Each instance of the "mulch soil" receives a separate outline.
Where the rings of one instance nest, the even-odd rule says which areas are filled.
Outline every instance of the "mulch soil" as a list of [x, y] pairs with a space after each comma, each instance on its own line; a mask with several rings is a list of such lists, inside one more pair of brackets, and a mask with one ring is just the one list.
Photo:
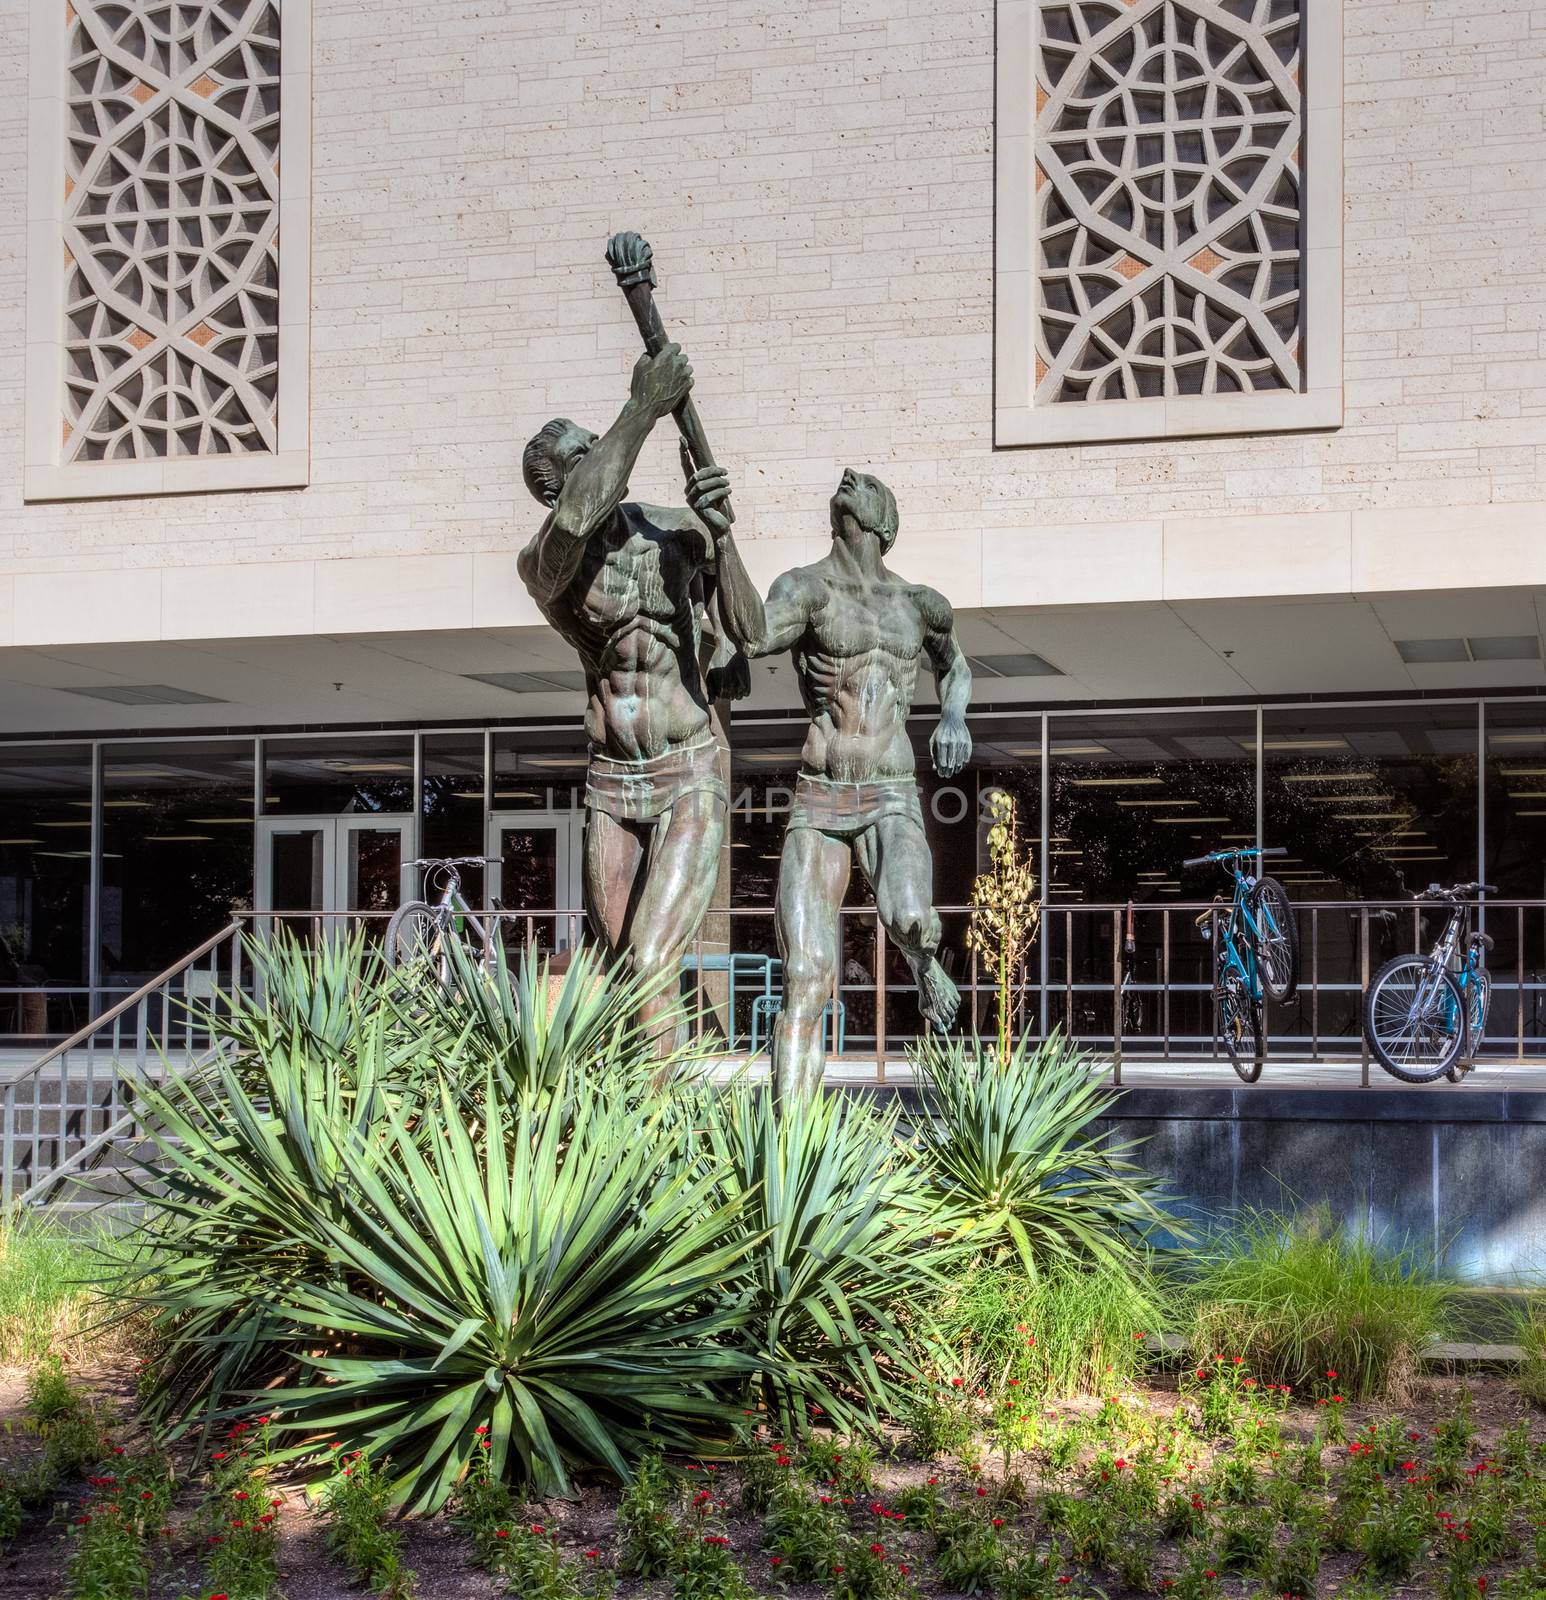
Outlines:
[[[1369, 1420], [1397, 1413], [1422, 1432], [1453, 1413], [1462, 1388], [1469, 1388], [1480, 1450], [1486, 1451], [1506, 1428], [1528, 1415], [1536, 1441], [1546, 1443], [1546, 1416], [1531, 1410], [1506, 1377], [1474, 1374], [1464, 1381], [1453, 1377], [1419, 1379], [1404, 1405], [1348, 1405], [1348, 1435]], [[49, 1600], [63, 1594], [70, 1523], [87, 1491], [80, 1483], [61, 1493], [54, 1505], [32, 1513], [18, 1538], [0, 1559], [0, 1600]], [[288, 1484], [281, 1513], [281, 1587], [288, 1600], [359, 1600], [363, 1593], [326, 1548], [323, 1527], [298, 1483]], [[499, 1581], [472, 1565], [469, 1544], [446, 1517], [405, 1520], [401, 1526], [407, 1564], [416, 1574], [420, 1600], [487, 1600], [505, 1592]], [[527, 1506], [529, 1519], [556, 1530], [565, 1553], [577, 1558], [587, 1549], [599, 1549], [604, 1560], [615, 1554], [616, 1488], [582, 1483], [573, 1500], [548, 1499]], [[737, 1514], [733, 1469], [726, 1468], [707, 1481], [721, 1487], [731, 1507], [725, 1526], [755, 1588], [795, 1600], [820, 1600], [817, 1586], [775, 1583], [760, 1545], [761, 1519]], [[25, 1371], [0, 1367], [0, 1471], [24, 1465], [37, 1443], [16, 1425], [23, 1412]], [[900, 1454], [878, 1466], [879, 1501], [934, 1474], [954, 1494], [969, 1498], [975, 1481], [953, 1462], [923, 1463]], [[146, 1600], [204, 1600], [197, 1550], [192, 1539], [173, 1538], [173, 1554]], [[110, 1370], [82, 1368], [72, 1376], [118, 1418], [114, 1436], [134, 1444], [132, 1387]], [[901, 1530], [890, 1536], [896, 1552], [911, 1551], [915, 1574], [928, 1574], [928, 1534]], [[1320, 1595], [1335, 1595], [1357, 1564], [1354, 1556], [1330, 1555], [1321, 1574]], [[670, 1600], [670, 1583], [623, 1580], [616, 1590], [619, 1600]], [[1137, 1392], [1146, 1405], [1167, 1416], [1176, 1404], [1175, 1391], [1158, 1385]], [[1125, 1589], [1110, 1573], [1093, 1576], [1111, 1600], [1137, 1600], [1137, 1592]], [[174, 1525], [191, 1514], [200, 1494], [196, 1483], [183, 1488], [173, 1514]], [[1308, 1436], [1315, 1422], [1311, 1408], [1295, 1408], [1288, 1413], [1288, 1428]], [[1230, 1597], [1255, 1594], [1260, 1585], [1230, 1578], [1223, 1587]], [[922, 1592], [933, 1600], [960, 1600], [925, 1581]], [[1412, 1597], [1432, 1593], [1421, 1585], [1389, 1592]], [[1096, 1409], [1094, 1401], [1060, 1407], [1066, 1414]]]

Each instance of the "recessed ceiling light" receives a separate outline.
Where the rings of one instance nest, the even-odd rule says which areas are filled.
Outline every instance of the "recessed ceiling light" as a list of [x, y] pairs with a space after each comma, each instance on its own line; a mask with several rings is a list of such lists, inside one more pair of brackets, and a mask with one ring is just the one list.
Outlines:
[[78, 820], [44, 821], [37, 824], [40, 828], [55, 829], [64, 829], [85, 828], [89, 829], [92, 825], [91, 819], [82, 819]]
[[1488, 733], [1489, 744], [1546, 744], [1546, 732], [1518, 732], [1514, 733]]
[[[1108, 746], [1098, 743], [1066, 743], [1062, 744], [1052, 743], [1050, 747], [1050, 754], [1054, 756], [1104, 755], [1111, 754]], [[1027, 750], [1014, 753], [1029, 754], [1039, 754], [1039, 750]]]
[[1377, 774], [1371, 769], [1348, 771], [1331, 771], [1304, 773], [1283, 773], [1278, 775], [1282, 781], [1292, 783], [1361, 781], [1373, 779]]
[[517, 694], [580, 692], [586, 689], [586, 678], [583, 672], [544, 669], [531, 672], [501, 672], [460, 674], [466, 679]]
[[1466, 662], [1470, 659], [1464, 638], [1399, 639], [1393, 641], [1400, 657], [1406, 664], [1432, 664]]
[[62, 691], [78, 696], [126, 706], [197, 704], [218, 704], [229, 703], [223, 699], [163, 684], [111, 685], [89, 688], [67, 688]]
[[1062, 676], [1064, 672], [1034, 653], [975, 655], [967, 658], [972, 667], [994, 677], [1029, 677]]
[[1120, 806], [1129, 807], [1195, 807], [1201, 805], [1197, 800], [1178, 798], [1135, 798], [1133, 799], [1118, 799], [1116, 803]]
[[1539, 659], [1541, 654], [1540, 638], [1535, 635], [1495, 636], [1469, 637], [1466, 641], [1473, 659], [1477, 661], [1527, 660]]
[[15, 838], [0, 838], [0, 846], [24, 846], [41, 844], [43, 840], [35, 838], [13, 837]]
[[250, 814], [245, 816], [213, 816], [191, 817], [187, 821], [203, 826], [212, 825], [241, 825], [252, 826], [254, 819]]
[[1075, 786], [1088, 787], [1133, 786], [1158, 786], [1166, 782], [1164, 778], [1156, 776], [1133, 776], [1131, 777], [1106, 777], [1072, 778], [1065, 780]]
[[1411, 813], [1393, 812], [1361, 812], [1357, 813], [1334, 813], [1331, 820], [1355, 820], [1359, 821], [1384, 820], [1407, 821], [1410, 817]]

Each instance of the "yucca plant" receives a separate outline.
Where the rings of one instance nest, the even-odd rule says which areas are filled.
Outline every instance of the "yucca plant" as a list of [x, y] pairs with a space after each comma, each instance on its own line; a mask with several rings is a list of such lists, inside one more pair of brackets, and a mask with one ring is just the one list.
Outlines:
[[[412, 1010], [411, 1024], [453, 1041], [450, 1052], [476, 1082], [491, 1071], [504, 1095], [517, 1098], [550, 1094], [559, 1081], [579, 1070], [640, 1088], [663, 1068], [654, 1044], [658, 1027], [644, 1027], [639, 1020], [640, 1007], [674, 979], [674, 973], [643, 979], [613, 964], [599, 947], [579, 947], [562, 975], [554, 975], [547, 957], [528, 946], [512, 966], [500, 944], [486, 968], [460, 942], [450, 945], [452, 982], [444, 985], [432, 972], [421, 972]], [[689, 1048], [669, 1064], [674, 1073], [687, 1069], [697, 1054]]]
[[387, 1095], [356, 1101], [316, 1056], [266, 1063], [267, 1094], [258, 1099], [229, 1068], [202, 1100], [173, 1089], [162, 1097], [159, 1176], [169, 1193], [141, 1230], [147, 1268], [137, 1296], [157, 1313], [167, 1338], [152, 1378], [151, 1415], [179, 1432], [257, 1401], [277, 1416], [291, 1455], [315, 1454], [322, 1438], [392, 1460], [399, 1501], [427, 1510], [443, 1503], [479, 1437], [486, 1440], [490, 1467], [546, 1493], [567, 1491], [574, 1466], [602, 1467], [622, 1476], [645, 1447], [691, 1448], [730, 1436], [733, 1389], [756, 1364], [738, 1348], [745, 1297], [725, 1292], [749, 1246], [737, 1199], [683, 1145], [666, 1111], [647, 1116], [583, 1084], [560, 1083], [541, 1104], [514, 1105], [487, 1076], [469, 1124], [464, 1100], [445, 1084], [433, 1113], [413, 1129]]
[[1004, 1059], [978, 1042], [929, 1036], [912, 1055], [927, 1091], [933, 1115], [920, 1120], [919, 1139], [928, 1167], [948, 1198], [976, 1220], [981, 1238], [1008, 1242], [1031, 1276], [1053, 1261], [1086, 1260], [1121, 1265], [1149, 1230], [1162, 1225], [1179, 1238], [1183, 1229], [1161, 1208], [1162, 1184], [1131, 1158], [1143, 1141], [1104, 1139], [1094, 1125], [1114, 1102], [1092, 1060], [1056, 1034], [1035, 1047], [1022, 1039]]
[[210, 1003], [194, 1002], [188, 1007], [199, 1021], [240, 1056], [258, 1055], [278, 1040], [308, 1039], [326, 1047], [344, 1049], [374, 1015], [390, 1004], [386, 969], [378, 948], [368, 941], [363, 928], [347, 936], [303, 940], [281, 924], [263, 938], [243, 938], [243, 955], [253, 974], [253, 991], [220, 989]]
[[851, 1431], [899, 1408], [901, 1385], [916, 1372], [896, 1312], [936, 1295], [966, 1249], [918, 1178], [915, 1152], [897, 1138], [895, 1112], [880, 1115], [841, 1094], [794, 1100], [777, 1113], [771, 1095], [754, 1090], [742, 1080], [700, 1101], [711, 1157], [729, 1199], [741, 1209], [743, 1229], [752, 1242], [743, 1267], [750, 1287], [744, 1347], [760, 1359], [752, 1384], [781, 1437], [803, 1437], [814, 1405], [837, 1427]]

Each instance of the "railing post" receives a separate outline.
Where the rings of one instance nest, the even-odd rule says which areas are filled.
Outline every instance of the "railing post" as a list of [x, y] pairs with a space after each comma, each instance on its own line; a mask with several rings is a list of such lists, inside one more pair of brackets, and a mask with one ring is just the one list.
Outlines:
[[[886, 934], [884, 926], [877, 912], [875, 924], [875, 965], [876, 981], [875, 1004], [875, 1021], [877, 1064], [877, 1082], [886, 1082], [887, 1029], [886, 1006], [886, 985], [887, 963]], [[973, 999], [975, 1033], [975, 993]]]
[[4, 1098], [4, 1121], [3, 1138], [0, 1142], [0, 1176], [0, 1186], [3, 1190], [3, 1208], [8, 1212], [11, 1206], [14, 1192], [15, 1160], [16, 1087], [13, 1081], [6, 1086]]
[[1122, 1049], [1123, 1031], [1121, 979], [1121, 912], [1114, 909], [1112, 913], [1112, 946], [1113, 1050], [1113, 1081], [1116, 1086], [1121, 1086], [1123, 1053]]
[[[1524, 1059], [1524, 998], [1525, 994], [1524, 977], [1525, 968], [1524, 951], [1524, 909], [1522, 905], [1516, 907], [1516, 1057], [1522, 1063]], [[1485, 1035], [1485, 1017], [1482, 1034]], [[1473, 1049], [1473, 1062], [1477, 1052]], [[1483, 1042], [1478, 1039], [1478, 1046]]]
[[1073, 913], [1071, 909], [1065, 911], [1065, 1030], [1068, 1038], [1071, 1042], [1075, 1037], [1074, 1014], [1073, 933]]
[[[1361, 994], [1367, 995], [1370, 977], [1370, 923], [1368, 907], [1360, 907], [1360, 972]], [[1361, 1073], [1361, 1087], [1370, 1088], [1370, 1053], [1365, 1030], [1360, 1025]]]
[[1311, 1020], [1312, 1026], [1311, 1061], [1319, 1061], [1319, 1028], [1320, 1006], [1319, 971], [1319, 918], [1318, 907], [1311, 906], [1310, 910], [1311, 922]]
[[1168, 1060], [1170, 1055], [1171, 991], [1171, 940], [1170, 907], [1162, 907], [1162, 1011], [1163, 1057]]

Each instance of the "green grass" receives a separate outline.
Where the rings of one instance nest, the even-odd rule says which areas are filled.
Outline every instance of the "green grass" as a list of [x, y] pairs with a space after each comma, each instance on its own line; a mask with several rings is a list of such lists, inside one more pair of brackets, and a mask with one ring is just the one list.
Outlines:
[[1401, 1243], [1341, 1226], [1320, 1210], [1290, 1214], [1250, 1211], [1227, 1232], [1213, 1239], [1189, 1288], [1189, 1335], [1193, 1356], [1242, 1356], [1256, 1376], [1302, 1389], [1328, 1384], [1327, 1371], [1338, 1374], [1332, 1386], [1352, 1398], [1401, 1398], [1408, 1390], [1422, 1347], [1448, 1332], [1454, 1289], [1438, 1277], [1430, 1255]]
[[53, 1222], [42, 1220], [0, 1229], [0, 1364], [31, 1364], [52, 1356], [73, 1362], [105, 1353], [101, 1336], [93, 1331], [105, 1314], [97, 1284], [124, 1253], [115, 1235], [103, 1228], [73, 1232]]
[[1142, 1255], [1135, 1253], [1126, 1265], [1058, 1264], [1031, 1278], [1018, 1267], [981, 1265], [964, 1276], [959, 1286], [940, 1298], [932, 1309], [940, 1333], [949, 1351], [989, 1380], [1013, 1375], [1053, 1397], [1098, 1392], [1110, 1382], [1136, 1376], [1155, 1346], [1156, 1336], [1170, 1327], [1158, 1281]]
[[1510, 1307], [1512, 1313], [1510, 1335], [1521, 1348], [1522, 1357], [1517, 1379], [1521, 1391], [1534, 1405], [1546, 1407], [1546, 1290], [1522, 1296]]

